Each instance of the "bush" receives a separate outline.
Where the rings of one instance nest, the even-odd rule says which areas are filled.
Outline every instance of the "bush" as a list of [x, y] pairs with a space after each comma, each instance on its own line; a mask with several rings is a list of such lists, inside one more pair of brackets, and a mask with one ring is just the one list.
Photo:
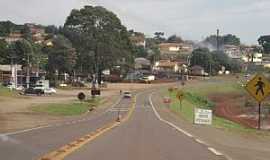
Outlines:
[[213, 108], [215, 106], [213, 102], [209, 101], [208, 99], [196, 94], [188, 92], [185, 92], [185, 95], [184, 95], [186, 99], [194, 104], [199, 105], [205, 108]]

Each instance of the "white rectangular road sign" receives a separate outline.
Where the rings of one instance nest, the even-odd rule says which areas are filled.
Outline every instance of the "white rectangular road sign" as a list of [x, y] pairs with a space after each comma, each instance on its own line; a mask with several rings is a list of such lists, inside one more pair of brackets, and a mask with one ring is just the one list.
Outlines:
[[195, 108], [194, 117], [194, 123], [197, 124], [211, 125], [212, 123], [212, 110], [208, 110], [204, 109]]

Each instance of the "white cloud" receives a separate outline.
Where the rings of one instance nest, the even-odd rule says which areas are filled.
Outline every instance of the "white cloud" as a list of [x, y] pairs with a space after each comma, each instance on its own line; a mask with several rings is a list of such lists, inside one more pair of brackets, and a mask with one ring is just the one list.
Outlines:
[[237, 34], [244, 42], [251, 43], [255, 43], [260, 34], [269, 34], [270, 21], [267, 20], [270, 18], [270, 0], [226, 0], [222, 1], [212, 0], [55, 0], [11, 0], [7, 1], [3, 0], [0, 3], [0, 20], [5, 20], [9, 19], [17, 23], [34, 22], [44, 24], [51, 24], [62, 25], [72, 8], [79, 8], [86, 4], [91, 5], [101, 5], [113, 11], [121, 18], [122, 22], [130, 28], [140, 31], [145, 32], [149, 35], [153, 34], [156, 31], [164, 31], [168, 35], [177, 33], [182, 35], [185, 38], [198, 40], [212, 33], [214, 33], [217, 28], [221, 29], [222, 33], [230, 33]]

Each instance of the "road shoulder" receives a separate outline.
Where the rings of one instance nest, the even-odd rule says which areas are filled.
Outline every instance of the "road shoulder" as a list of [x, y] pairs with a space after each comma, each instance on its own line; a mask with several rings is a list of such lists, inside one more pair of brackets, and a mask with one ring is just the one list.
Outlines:
[[209, 126], [202, 126], [194, 125], [181, 118], [173, 113], [163, 104], [163, 100], [160, 92], [156, 92], [153, 96], [153, 103], [161, 117], [167, 121], [171, 122], [180, 128], [187, 132], [192, 134], [195, 138], [209, 146], [213, 146], [216, 149], [220, 151], [229, 159], [234, 159], [253, 160], [259, 157], [264, 160], [269, 159], [270, 155], [270, 145], [266, 142], [270, 141], [263, 138], [259, 139], [245, 135], [239, 135], [219, 129], [214, 128]]

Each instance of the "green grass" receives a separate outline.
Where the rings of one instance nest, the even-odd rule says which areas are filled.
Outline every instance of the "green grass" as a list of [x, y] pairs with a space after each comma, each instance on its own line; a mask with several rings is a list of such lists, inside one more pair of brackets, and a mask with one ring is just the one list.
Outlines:
[[12, 91], [8, 88], [4, 87], [5, 86], [0, 85], [0, 96], [7, 97], [11, 97], [16, 96], [17, 92], [16, 91]]
[[74, 102], [67, 104], [44, 104], [31, 107], [31, 110], [35, 112], [49, 114], [47, 115], [64, 116], [69, 116], [80, 115], [85, 113], [90, 109], [95, 106], [97, 106], [100, 104], [101, 100], [100, 98], [96, 98], [95, 100], [88, 100], [84, 102]]
[[195, 93], [201, 96], [206, 96], [210, 94], [217, 93], [221, 94], [232, 93], [240, 93], [238, 94], [245, 92], [245, 91], [243, 87], [242, 88], [240, 84], [233, 81], [228, 81], [218, 80], [215, 82], [208, 81], [204, 82], [201, 82], [197, 84], [192, 86], [188, 86], [187, 88], [184, 88], [184, 90], [192, 93]]
[[[194, 110], [197, 106], [199, 108], [210, 109], [214, 109], [215, 105], [215, 104], [208, 99], [207, 98], [208, 95], [214, 94], [237, 93], [241, 94], [245, 92], [243, 88], [238, 83], [231, 81], [233, 82], [224, 81], [220, 80], [222, 81], [212, 82], [205, 81], [203, 82], [199, 82], [198, 84], [194, 84], [186, 86], [183, 90], [184, 90], [184, 99], [182, 102], [182, 106], [180, 111], [180, 103], [178, 99], [176, 97], [176, 92], [169, 93], [166, 88], [166, 90], [161, 91], [165, 95], [169, 95], [172, 99], [172, 104], [170, 105], [170, 109], [175, 113], [193, 124]], [[265, 135], [269, 135], [270, 134], [262, 131], [258, 131], [255, 129], [248, 128], [242, 125], [220, 117], [214, 116], [213, 117], [213, 122], [212, 126], [214, 127], [223, 129], [227, 131], [234, 131], [244, 133], [256, 133], [256, 135], [261, 134]]]

